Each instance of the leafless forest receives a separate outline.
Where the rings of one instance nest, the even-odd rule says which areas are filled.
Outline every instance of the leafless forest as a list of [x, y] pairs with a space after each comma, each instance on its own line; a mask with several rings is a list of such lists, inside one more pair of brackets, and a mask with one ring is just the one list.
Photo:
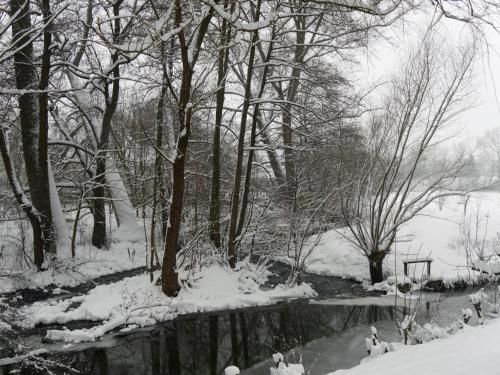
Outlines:
[[[15, 239], [0, 238], [0, 273], [4, 273], [11, 245], [15, 242], [18, 268], [44, 270], [57, 267], [64, 259], [78, 258], [82, 244], [105, 250], [113, 243], [126, 239], [143, 247], [152, 281], [160, 284], [165, 295], [176, 296], [180, 283], [178, 269], [193, 268], [216, 256], [233, 268], [249, 256], [255, 262], [280, 255], [290, 259], [289, 285], [296, 284], [307, 263], [309, 236], [337, 227], [348, 227], [349, 239], [366, 256], [372, 282], [383, 281], [382, 262], [393, 244], [398, 228], [434, 201], [457, 193], [457, 179], [475, 178], [477, 167], [468, 153], [442, 151], [447, 135], [443, 133], [459, 114], [471, 106], [471, 70], [484, 41], [484, 29], [494, 29], [498, 7], [496, 0], [0, 0], [0, 221], [17, 230]], [[351, 72], [369, 52], [371, 44], [386, 37], [385, 31], [401, 26], [416, 14], [425, 24], [403, 61], [394, 67], [389, 82], [360, 86]], [[444, 40], [435, 31], [442, 22], [458, 22], [469, 30], [466, 38], [454, 43]], [[483, 139], [484, 169], [493, 176], [499, 148], [492, 135]], [[153, 270], [161, 269], [161, 279], [153, 280]]]

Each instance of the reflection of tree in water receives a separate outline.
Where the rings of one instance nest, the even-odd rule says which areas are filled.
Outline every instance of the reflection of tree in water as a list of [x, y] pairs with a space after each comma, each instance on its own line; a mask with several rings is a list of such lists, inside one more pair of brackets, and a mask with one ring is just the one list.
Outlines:
[[378, 321], [386, 319], [393, 320], [394, 318], [394, 307], [370, 306], [353, 306], [348, 308], [349, 312], [346, 319], [344, 319], [342, 330], [343, 330], [357, 326], [360, 324], [371, 324]]
[[285, 353], [317, 338], [329, 335], [360, 324], [369, 324], [381, 319], [393, 319], [393, 309], [375, 306], [337, 306], [313, 305], [302, 303], [289, 303], [281, 305], [251, 309], [237, 312], [201, 317], [183, 318], [146, 330], [141, 330], [114, 337], [109, 347], [93, 348], [75, 353], [68, 353], [64, 355], [66, 362], [77, 368], [81, 374], [98, 375], [218, 375], [227, 365], [237, 364], [242, 368], [246, 368], [264, 360], [268, 360], [274, 352], [279, 351]]

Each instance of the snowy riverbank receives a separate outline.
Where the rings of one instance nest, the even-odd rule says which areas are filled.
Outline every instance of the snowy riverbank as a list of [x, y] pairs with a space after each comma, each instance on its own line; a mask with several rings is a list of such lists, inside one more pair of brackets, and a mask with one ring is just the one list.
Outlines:
[[149, 276], [144, 274], [128, 278], [111, 284], [97, 286], [84, 295], [38, 302], [25, 307], [20, 311], [21, 317], [16, 325], [27, 328], [55, 323], [64, 324], [73, 321], [98, 321], [103, 323], [91, 328], [70, 331], [65, 329], [48, 330], [46, 339], [70, 342], [93, 341], [112, 330], [125, 327], [129, 329], [151, 325], [174, 318], [179, 315], [185, 314], [272, 304], [283, 299], [316, 296], [315, 291], [306, 283], [290, 288], [280, 285], [268, 290], [262, 288], [269, 275], [267, 268], [244, 261], [240, 263], [236, 271], [219, 264], [213, 264], [202, 269], [194, 275], [181, 275], [181, 279], [186, 280], [177, 297], [173, 299], [164, 295], [159, 287], [149, 281]]
[[472, 374], [489, 375], [495, 375], [499, 373], [500, 363], [499, 347], [500, 339], [500, 319], [488, 320], [484, 325], [473, 327], [467, 327], [454, 335], [429, 342], [424, 344], [408, 346], [398, 345], [395, 351], [385, 354], [380, 357], [367, 361], [351, 369], [334, 371], [328, 375], [398, 375], [402, 374], [409, 375], [431, 374], [448, 375], [468, 375]]

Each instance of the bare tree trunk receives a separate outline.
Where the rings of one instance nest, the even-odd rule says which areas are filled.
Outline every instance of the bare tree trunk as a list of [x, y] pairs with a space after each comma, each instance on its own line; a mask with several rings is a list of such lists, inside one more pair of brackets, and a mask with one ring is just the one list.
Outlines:
[[180, 131], [177, 143], [177, 148], [173, 165], [173, 179], [171, 205], [170, 209], [166, 235], [165, 248], [162, 271], [162, 290], [169, 296], [175, 296], [179, 288], [177, 276], [176, 262], [177, 246], [180, 229], [182, 209], [183, 209], [185, 166], [185, 160], [190, 132], [192, 110], [191, 107], [186, 108], [189, 101], [189, 97], [182, 98], [179, 104]]
[[38, 148], [39, 190], [40, 196], [37, 198], [40, 212], [42, 216], [44, 247], [46, 253], [56, 253], [56, 246], [51, 205], [51, 198], [49, 181], [48, 138], [49, 127], [48, 118], [48, 90], [51, 62], [50, 63], [52, 37], [50, 21], [51, 14], [50, 7], [50, 0], [42, 0], [42, 13], [44, 21], [43, 44], [43, 49], [40, 76], [39, 89], [43, 92], [38, 96], [39, 110], [39, 131]]
[[[192, 109], [191, 96], [192, 80], [194, 67], [199, 51], [213, 14], [212, 7], [200, 23], [196, 38], [193, 42], [187, 39], [183, 28], [178, 34], [182, 65], [182, 78], [178, 103], [178, 109], [179, 131], [176, 150], [173, 158], [172, 175], [172, 196], [166, 235], [164, 256], [162, 267], [162, 291], [169, 296], [176, 296], [179, 290], [178, 277], [176, 266], [177, 245], [180, 231], [182, 210], [183, 210], [185, 167], [189, 139], [191, 132]], [[182, 5], [180, 0], [175, 1], [175, 23], [178, 28], [182, 23]], [[196, 43], [192, 50], [190, 43]]]
[[[47, 160], [47, 149], [48, 123], [47, 111], [48, 93], [39, 94], [39, 99], [37, 103], [35, 94], [27, 92], [19, 96], [20, 120], [24, 159], [33, 206], [39, 214], [39, 220], [30, 220], [33, 228], [34, 252], [34, 260], [36, 267], [40, 269], [44, 261], [44, 253], [55, 253], [55, 246], [50, 205]], [[37, 86], [37, 73], [34, 65], [33, 44], [30, 31], [32, 27], [30, 3], [22, 0], [10, 0], [11, 14], [15, 14], [20, 11], [12, 24], [13, 39], [16, 50], [14, 54], [14, 64], [17, 89], [22, 90], [47, 89], [50, 69], [50, 58], [49, 49], [51, 41], [49, 27], [50, 8], [47, 0], [43, 4], [44, 28], [44, 50], [48, 54], [42, 58], [41, 80]]]
[[[231, 29], [226, 19], [223, 19], [220, 35], [221, 39], [221, 44], [218, 55], [218, 70], [216, 103], [215, 124], [213, 139], [212, 164], [212, 178], [209, 217], [210, 234], [210, 238], [214, 245], [218, 250], [221, 246], [220, 221], [220, 136], [221, 132], [220, 130], [222, 121], [225, 92], [226, 76], [228, 71], [229, 53], [229, 48], [227, 45], [231, 37]], [[226, 0], [223, 7], [227, 8], [228, 2]], [[233, 10], [235, 5], [234, 1], [230, 9]]]
[[[151, 239], [151, 251], [150, 268], [152, 273], [153, 265], [153, 260], [155, 256], [158, 260], [158, 255], [156, 239], [156, 219], [157, 195], [157, 190], [164, 194], [164, 182], [163, 184], [164, 179], [161, 155], [160, 152], [163, 146], [163, 131], [162, 127], [164, 121], [165, 103], [167, 89], [166, 78], [166, 72], [164, 66], [164, 75], [157, 107], [156, 132], [155, 149], [156, 147], [155, 158], [155, 169], [153, 185], [153, 208], [151, 222], [151, 231], [150, 235]], [[166, 200], [163, 195], [160, 200]], [[158, 265], [159, 267], [159, 261], [157, 260]]]
[[371, 277], [372, 284], [378, 283], [383, 281], [383, 270], [382, 265], [383, 267], [383, 261], [381, 260], [375, 260], [373, 261], [369, 260], [370, 277]]
[[96, 161], [96, 168], [95, 183], [96, 185], [93, 190], [93, 214], [94, 222], [92, 236], [92, 245], [100, 249], [106, 248], [107, 244], [106, 223], [105, 200], [105, 161], [100, 156]]
[[[111, 58], [113, 81], [111, 94], [109, 90], [110, 83], [107, 80], [104, 84], [104, 93], [106, 104], [102, 120], [101, 132], [99, 138], [96, 160], [96, 174], [95, 179], [96, 185], [93, 190], [94, 200], [94, 225], [92, 237], [92, 244], [98, 248], [106, 247], [108, 241], [106, 231], [105, 198], [106, 168], [106, 164], [107, 150], [109, 146], [109, 139], [111, 131], [112, 119], [117, 107], [119, 96], [119, 86], [120, 70], [118, 62], [118, 53], [116, 50]], [[113, 42], [117, 44], [121, 30], [120, 16], [120, 6], [124, 0], [120, 0], [113, 3], [114, 26], [113, 31]]]
[[[254, 151], [256, 143], [256, 134], [257, 124], [259, 120], [260, 108], [260, 104], [258, 101], [254, 106], [251, 128], [250, 144], [250, 148], [248, 153], [247, 162], [241, 208], [236, 233], [236, 237], [241, 235], [245, 219], [249, 196], [251, 182]], [[273, 40], [275, 36], [275, 27], [273, 26], [267, 54], [264, 60], [264, 66], [259, 91], [256, 99], [259, 100], [262, 96], [264, 92], [267, 80], [267, 76], [269, 68], [269, 64], [273, 50]]]
[[[6, 175], [15, 198], [20, 207], [23, 209], [31, 224], [33, 229], [33, 233], [40, 230], [41, 224], [40, 216], [24, 192], [13, 164], [10, 153], [9, 141], [4, 128], [0, 125], [0, 152], [1, 153]], [[39, 267], [43, 261], [36, 258], [37, 254], [35, 250], [35, 264]]]
[[[283, 91], [280, 86], [275, 86], [278, 92], [278, 96], [285, 102], [282, 108], [282, 127], [285, 165], [286, 185], [285, 194], [287, 201], [292, 202], [295, 195], [297, 181], [295, 161], [292, 122], [292, 103], [295, 101], [298, 90], [301, 72], [301, 67], [303, 64], [306, 51], [305, 44], [305, 17], [297, 14], [294, 18], [296, 29], [295, 33], [296, 37], [293, 66], [291, 74], [291, 78], [286, 95]], [[301, 12], [300, 7], [296, 12]]]
[[[234, 184], [232, 193], [230, 219], [230, 223], [228, 239], [228, 258], [231, 268], [235, 268], [237, 259], [236, 252], [236, 239], [238, 215], [242, 170], [245, 134], [246, 130], [246, 124], [251, 98], [251, 87], [254, 65], [256, 44], [259, 38], [258, 30], [255, 30], [252, 37], [247, 70], [243, 108], [242, 108], [240, 128], [238, 143], [237, 158], [235, 172]], [[258, 22], [260, 16], [261, 0], [257, 0], [254, 17], [254, 21]]]
[[295, 195], [296, 183], [296, 176], [294, 155], [293, 148], [293, 138], [291, 109], [291, 105], [285, 104], [283, 109], [282, 118], [282, 127], [284, 147], [285, 170], [286, 188], [286, 195], [287, 201], [291, 201]]

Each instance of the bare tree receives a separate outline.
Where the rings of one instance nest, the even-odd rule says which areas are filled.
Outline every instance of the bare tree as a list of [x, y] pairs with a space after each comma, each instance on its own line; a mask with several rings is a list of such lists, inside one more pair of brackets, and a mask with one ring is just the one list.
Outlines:
[[465, 46], [455, 58], [444, 55], [443, 46], [435, 42], [429, 32], [413, 55], [408, 58], [401, 77], [392, 82], [390, 95], [381, 114], [374, 115], [370, 121], [365, 139], [369, 157], [359, 163], [355, 176], [354, 187], [344, 181], [340, 182], [342, 214], [352, 236], [345, 236], [368, 258], [372, 283], [383, 281], [383, 261], [395, 240], [398, 229], [439, 197], [457, 193], [448, 189], [464, 163], [460, 158], [449, 163], [443, 162], [439, 169], [420, 175], [420, 169], [424, 156], [428, 154], [438, 140], [440, 131], [459, 113], [466, 108], [464, 100], [465, 92], [464, 85], [474, 59], [474, 46]]
[[186, 22], [183, 5], [180, 0], [175, 0], [175, 27], [180, 29], [177, 34], [181, 57], [181, 80], [178, 92], [170, 85], [171, 93], [177, 105], [177, 112], [179, 127], [176, 149], [172, 159], [172, 189], [171, 204], [166, 234], [165, 247], [162, 269], [162, 291], [169, 296], [175, 296], [179, 290], [176, 258], [179, 234], [181, 225], [181, 216], [183, 208], [185, 171], [185, 166], [189, 139], [191, 132], [191, 125], [193, 113], [193, 88], [194, 68], [198, 59], [203, 41], [214, 12], [212, 7], [202, 7], [201, 14], [197, 15], [191, 13], [187, 15], [197, 26], [190, 37], [182, 26]]
[[[37, 267], [41, 268], [46, 253], [56, 253], [56, 245], [52, 221], [52, 214], [50, 202], [48, 147], [48, 85], [51, 62], [50, 63], [51, 32], [49, 28], [53, 18], [50, 11], [50, 4], [47, 0], [42, 3], [42, 13], [43, 17], [42, 26], [33, 26], [31, 18], [32, 14], [30, 2], [13, 0], [10, 2], [11, 12], [14, 16], [12, 23], [12, 43], [14, 47], [14, 66], [16, 82], [16, 88], [21, 91], [18, 96], [24, 159], [30, 190], [31, 199], [37, 215], [28, 214], [33, 228], [34, 244], [34, 262]], [[43, 54], [41, 70], [39, 80], [35, 65], [34, 46], [33, 35], [43, 33]], [[2, 135], [2, 153], [5, 162], [9, 163], [7, 144], [8, 140]], [[19, 201], [19, 190], [11, 177], [11, 184]]]
[[[213, 138], [212, 163], [212, 179], [209, 217], [210, 233], [210, 238], [216, 248], [221, 248], [220, 217], [220, 156], [221, 130], [225, 97], [225, 89], [229, 63], [229, 42], [232, 36], [232, 29], [230, 24], [227, 19], [222, 19], [222, 23], [220, 31], [220, 45], [217, 58], [217, 87], [215, 117], [215, 125]], [[235, 3], [231, 3], [231, 13], [234, 11]], [[225, 11], [229, 5], [227, 0], [224, 3]]]

